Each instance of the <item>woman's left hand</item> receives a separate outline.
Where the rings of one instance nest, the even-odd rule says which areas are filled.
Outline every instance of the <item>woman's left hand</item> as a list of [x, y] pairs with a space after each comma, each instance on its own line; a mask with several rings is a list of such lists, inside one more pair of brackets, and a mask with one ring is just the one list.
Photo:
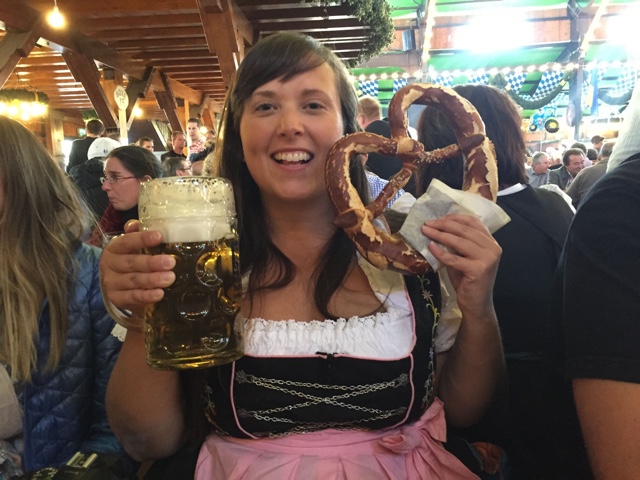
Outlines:
[[[482, 222], [473, 216], [458, 214], [451, 214], [433, 221], [426, 222], [422, 228], [422, 233], [434, 241], [429, 244], [429, 250], [443, 265], [447, 266], [450, 279], [456, 291], [458, 305], [463, 313], [464, 317], [475, 316], [482, 316], [493, 311], [492, 291], [498, 265], [502, 250]], [[451, 250], [444, 250], [436, 241], [447, 247]]]

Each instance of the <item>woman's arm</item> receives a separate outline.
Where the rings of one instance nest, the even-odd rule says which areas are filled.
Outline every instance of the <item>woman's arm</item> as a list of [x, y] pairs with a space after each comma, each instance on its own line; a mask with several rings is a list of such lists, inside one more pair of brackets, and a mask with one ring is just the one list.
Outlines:
[[611, 480], [636, 478], [640, 471], [640, 457], [638, 453], [640, 446], [640, 437], [637, 432], [640, 424], [640, 384], [608, 380], [580, 378], [573, 380], [573, 391], [582, 429], [594, 475], [599, 480]]
[[178, 372], [162, 371], [154, 370], [147, 366], [145, 356], [144, 333], [129, 330], [109, 382], [106, 398], [107, 412], [112, 429], [130, 455], [140, 461], [156, 459], [166, 457], [176, 452], [184, 442], [185, 431], [183, 407]]
[[[183, 406], [178, 373], [154, 370], [147, 366], [143, 332], [129, 330], [112, 373], [107, 390], [106, 401], [107, 412], [112, 429], [130, 455], [139, 460], [155, 459], [165, 457], [177, 451], [184, 441], [185, 433]], [[137, 314], [136, 320], [142, 325], [141, 313], [144, 305], [160, 300], [164, 294], [162, 288], [171, 284], [175, 277], [171, 270], [175, 263], [172, 257], [165, 255], [152, 256], [138, 254], [143, 248], [158, 245], [161, 239], [157, 232], [134, 232], [115, 239], [104, 250], [100, 264], [101, 278], [106, 299], [119, 307], [128, 308]], [[137, 224], [128, 230], [137, 230]]]
[[[448, 421], [453, 425], [460, 428], [472, 425], [479, 420], [492, 400], [496, 386], [504, 371], [504, 362], [498, 324], [493, 306], [492, 293], [497, 268], [501, 253], [501, 249], [483, 224], [475, 218], [467, 215], [450, 215], [428, 223], [421, 229], [425, 235], [434, 240], [429, 246], [431, 253], [448, 268], [448, 273], [457, 295], [458, 305], [462, 313], [462, 322], [452, 349], [446, 353], [439, 354], [437, 361], [437, 394], [444, 404]], [[448, 247], [450, 251], [443, 250], [436, 242]]]

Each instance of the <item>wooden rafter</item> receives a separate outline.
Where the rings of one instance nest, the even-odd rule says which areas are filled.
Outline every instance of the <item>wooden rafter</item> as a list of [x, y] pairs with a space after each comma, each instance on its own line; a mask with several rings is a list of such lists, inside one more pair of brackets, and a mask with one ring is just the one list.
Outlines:
[[153, 91], [154, 95], [159, 106], [164, 112], [165, 115], [168, 120], [172, 130], [184, 131], [184, 127], [182, 127], [181, 123], [177, 115], [176, 110], [176, 105], [175, 101], [170, 92], [164, 91]]
[[140, 80], [135, 79], [129, 82], [126, 88], [126, 90], [129, 101], [126, 111], [127, 126], [130, 127], [134, 117], [133, 111], [141, 99], [145, 98], [153, 82], [153, 78], [158, 72], [152, 67], [148, 67], [144, 74], [144, 78]]
[[217, 13], [207, 11], [206, 8], [211, 9], [210, 3], [205, 0], [197, 0], [198, 6], [209, 51], [217, 56], [225, 85], [229, 85], [233, 79], [236, 71], [244, 56], [244, 41], [250, 36], [249, 43], [253, 43], [253, 31], [248, 21], [239, 9], [233, 0], [220, 0], [222, 11]]
[[4, 85], [7, 80], [20, 60], [28, 56], [38, 40], [39, 36], [35, 30], [35, 25], [27, 31], [23, 32], [8, 32], [0, 41], [0, 88]]
[[63, 57], [75, 79], [81, 82], [96, 112], [104, 124], [107, 129], [114, 129], [118, 127], [117, 117], [100, 83], [100, 74], [93, 60], [82, 53], [68, 51], [63, 53]]

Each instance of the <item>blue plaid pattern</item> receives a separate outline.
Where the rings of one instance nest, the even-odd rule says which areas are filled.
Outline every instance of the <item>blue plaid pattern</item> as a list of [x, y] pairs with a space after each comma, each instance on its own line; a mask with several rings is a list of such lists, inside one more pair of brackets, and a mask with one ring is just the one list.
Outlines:
[[359, 82], [359, 88], [363, 95], [367, 95], [375, 97], [379, 96], [378, 95], [378, 80], [372, 81], [363, 81]]
[[[387, 185], [388, 181], [379, 177], [373, 173], [365, 170], [370, 189], [371, 197], [373, 199], [377, 198], [383, 188]], [[403, 189], [399, 189], [398, 193], [387, 203], [387, 208], [391, 208], [392, 204], [401, 196], [405, 193]]]
[[487, 85], [491, 77], [489, 74], [485, 73], [483, 74], [473, 74], [468, 78], [469, 82], [470, 83], [478, 85]]
[[393, 90], [394, 94], [401, 88], [407, 85], [408, 81], [404, 78], [398, 78], [393, 80]]
[[639, 74], [640, 72], [635, 65], [629, 64], [624, 66], [622, 73], [617, 79], [615, 87], [611, 89], [610, 94], [615, 97], [622, 95], [633, 89], [636, 82], [640, 76]]
[[522, 73], [508, 73], [505, 77], [507, 82], [510, 89], [516, 93], [519, 92], [527, 77], [527, 73], [520, 72]]

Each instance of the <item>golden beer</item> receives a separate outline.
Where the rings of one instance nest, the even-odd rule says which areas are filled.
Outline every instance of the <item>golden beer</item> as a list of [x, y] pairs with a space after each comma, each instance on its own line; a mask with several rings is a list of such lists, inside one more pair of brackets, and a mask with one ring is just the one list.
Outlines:
[[[145, 341], [148, 365], [158, 369], [175, 369], [200, 368], [224, 364], [240, 358], [243, 353], [242, 335], [235, 323], [241, 302], [241, 285], [239, 272], [238, 239], [236, 233], [231, 187], [225, 180], [205, 177], [171, 177], [143, 183], [141, 187], [139, 209], [143, 230], [159, 230], [165, 243], [146, 250], [147, 254], [168, 254], [175, 258], [175, 282], [164, 290], [164, 297], [160, 302], [148, 306], [145, 311]], [[159, 185], [148, 185], [155, 182]]]

